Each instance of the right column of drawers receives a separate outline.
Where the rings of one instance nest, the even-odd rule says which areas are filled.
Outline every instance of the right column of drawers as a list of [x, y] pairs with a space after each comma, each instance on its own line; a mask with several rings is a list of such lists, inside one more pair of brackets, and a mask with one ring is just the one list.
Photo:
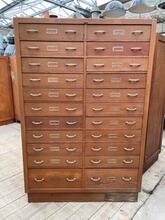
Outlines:
[[87, 25], [86, 42], [86, 88], [85, 93], [86, 113], [86, 134], [84, 151], [85, 151], [84, 167], [85, 167], [85, 188], [118, 189], [137, 189], [138, 181], [138, 175], [141, 147], [141, 141], [144, 107], [146, 82], [146, 78], [148, 67], [148, 61], [150, 42], [150, 26], [144, 25]]

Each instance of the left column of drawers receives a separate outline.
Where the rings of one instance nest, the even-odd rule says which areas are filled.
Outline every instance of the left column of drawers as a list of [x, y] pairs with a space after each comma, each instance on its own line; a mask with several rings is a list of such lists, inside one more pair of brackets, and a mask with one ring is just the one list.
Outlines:
[[82, 179], [83, 125], [83, 84], [84, 78], [83, 74], [84, 68], [84, 45], [83, 41], [84, 36], [83, 25], [57, 24], [47, 24], [20, 24], [19, 27], [20, 36], [21, 60], [23, 79], [23, 85], [24, 108], [26, 135], [27, 160], [29, 182], [28, 189], [34, 191], [39, 189], [46, 190], [59, 188], [63, 189], [72, 188], [82, 188]]

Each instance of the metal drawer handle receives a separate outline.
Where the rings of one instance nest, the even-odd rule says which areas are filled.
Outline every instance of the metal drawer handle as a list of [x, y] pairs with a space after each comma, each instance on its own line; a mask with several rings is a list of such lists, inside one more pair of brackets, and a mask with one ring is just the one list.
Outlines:
[[32, 138], [39, 139], [43, 137], [42, 133], [41, 135], [37, 135], [33, 134], [32, 136], [34, 137]]
[[33, 162], [36, 164], [40, 165], [40, 164], [44, 163], [44, 160], [34, 160]]
[[124, 135], [125, 138], [134, 138], [135, 137], [134, 133], [133, 135]]
[[90, 180], [94, 182], [98, 182], [102, 179], [99, 177], [91, 177]]
[[77, 121], [66, 121], [66, 124], [69, 125], [74, 125], [78, 123]]
[[67, 64], [66, 65], [66, 66], [71, 67], [76, 67], [78, 65], [74, 63], [69, 63]]
[[129, 125], [133, 125], [136, 124], [136, 121], [125, 121], [125, 124]]
[[78, 179], [76, 177], [70, 178], [71, 177], [68, 178], [67, 176], [66, 180], [69, 182], [74, 182]]
[[35, 108], [35, 107], [30, 108], [34, 111], [41, 111], [43, 109], [40, 107], [36, 108], [38, 107]]
[[66, 160], [66, 163], [70, 164], [74, 164], [78, 161], [74, 160]]
[[30, 96], [34, 97], [38, 97], [42, 95], [41, 93], [30, 93]]
[[105, 109], [101, 107], [99, 108], [92, 108], [93, 111], [103, 111]]
[[131, 164], [135, 161], [131, 160], [123, 160], [123, 163], [127, 164]]
[[124, 149], [123, 147], [124, 150], [130, 152], [135, 150], [135, 148], [134, 147], [130, 148], [125, 147]]
[[30, 50], [39, 50], [41, 48], [37, 47], [31, 47], [31, 46], [27, 48]]
[[129, 78], [128, 81], [129, 82], [139, 82], [141, 80], [139, 79], [133, 79]]
[[94, 93], [91, 95], [94, 97], [101, 97], [105, 94], [102, 93], [98, 94]]
[[128, 95], [127, 93], [128, 97], [137, 97], [138, 95], [138, 93], [128, 93]]
[[35, 148], [34, 146], [33, 151], [38, 152], [40, 152], [44, 150], [44, 148]]
[[91, 137], [96, 138], [101, 138], [102, 136], [102, 134], [96, 135], [92, 134]]
[[38, 179], [39, 178], [34, 178], [35, 182], [40, 183], [42, 183], [45, 179], [44, 178]]
[[133, 179], [130, 177], [122, 177], [122, 180], [127, 181], [125, 182], [129, 182]]
[[70, 51], [76, 51], [78, 49], [74, 47], [68, 47], [66, 48], [65, 49], [65, 50]]
[[135, 35], [139, 35], [143, 34], [143, 31], [141, 30], [136, 30], [131, 32], [133, 33], [131, 34]]
[[65, 79], [66, 82], [76, 82], [78, 80], [74, 78], [69, 78], [71, 79]]
[[34, 82], [38, 82], [42, 80], [41, 79], [35, 78], [30, 78], [30, 81]]
[[104, 82], [104, 79], [93, 79], [93, 82], [99, 83]]
[[102, 148], [101, 147], [95, 148], [97, 147], [92, 147], [91, 150], [95, 152], [98, 152], [102, 150]]
[[75, 30], [65, 30], [66, 35], [67, 34], [71, 34], [69, 33], [73, 34], [76, 34], [78, 32]]
[[101, 67], [104, 67], [106, 65], [102, 64], [93, 64], [94, 67], [99, 67], [97, 68]]
[[36, 29], [27, 29], [26, 32], [33, 33], [38, 33], [40, 31]]
[[44, 123], [41, 121], [32, 121], [32, 124], [35, 125], [40, 125]]
[[38, 63], [28, 63], [29, 66], [40, 66], [42, 64]]
[[71, 139], [77, 137], [77, 135], [75, 134], [72, 135], [66, 134], [66, 137]]
[[64, 108], [68, 111], [76, 111], [78, 109], [76, 108]]
[[141, 51], [143, 49], [140, 47], [133, 47], [132, 46], [131, 51], [136, 51], [134, 52], [138, 51]]
[[96, 125], [100, 125], [104, 122], [102, 121], [92, 121], [92, 124]]
[[96, 164], [100, 164], [101, 162], [101, 160], [90, 160], [91, 163]]
[[96, 51], [104, 51], [106, 49], [103, 47], [97, 47], [93, 49]]
[[65, 149], [69, 152], [75, 152], [76, 150], [76, 148], [67, 148]]
[[97, 30], [93, 33], [98, 34], [105, 34], [107, 32], [104, 30]]
[[128, 65], [131, 67], [135, 67], [136, 68], [141, 66], [141, 64], [137, 64], [133, 63]]
[[127, 107], [126, 110], [129, 111], [136, 111], [138, 109], [136, 108], [131, 108]]
[[76, 97], [78, 95], [75, 93], [66, 93], [65, 96], [68, 97]]

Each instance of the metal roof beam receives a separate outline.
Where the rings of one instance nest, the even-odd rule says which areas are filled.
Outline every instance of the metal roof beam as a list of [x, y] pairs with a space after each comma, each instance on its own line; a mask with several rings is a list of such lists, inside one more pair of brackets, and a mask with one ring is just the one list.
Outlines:
[[19, 4], [24, 1], [26, 0], [17, 0], [15, 1], [14, 1], [4, 7], [0, 9], [0, 14], [1, 14], [5, 12]]

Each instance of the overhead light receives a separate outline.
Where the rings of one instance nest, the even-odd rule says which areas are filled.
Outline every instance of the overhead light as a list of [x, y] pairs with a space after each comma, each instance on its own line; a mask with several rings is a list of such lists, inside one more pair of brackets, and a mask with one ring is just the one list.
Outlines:
[[154, 11], [156, 8], [156, 6], [151, 6], [145, 3], [145, 0], [134, 0], [132, 6], [127, 10], [131, 12], [131, 13], [135, 13], [139, 14], [144, 13], [148, 13]]
[[162, 10], [165, 10], [165, 2], [162, 2], [158, 4], [158, 8]]
[[112, 1], [107, 4], [103, 13], [103, 17], [106, 18], [106, 17], [109, 18], [107, 17], [114, 18], [124, 16], [126, 14], [126, 10], [124, 9], [124, 5], [119, 1], [116, 0]]
[[91, 11], [91, 17], [94, 18], [99, 18], [101, 13], [101, 11], [97, 8], [93, 8]]

